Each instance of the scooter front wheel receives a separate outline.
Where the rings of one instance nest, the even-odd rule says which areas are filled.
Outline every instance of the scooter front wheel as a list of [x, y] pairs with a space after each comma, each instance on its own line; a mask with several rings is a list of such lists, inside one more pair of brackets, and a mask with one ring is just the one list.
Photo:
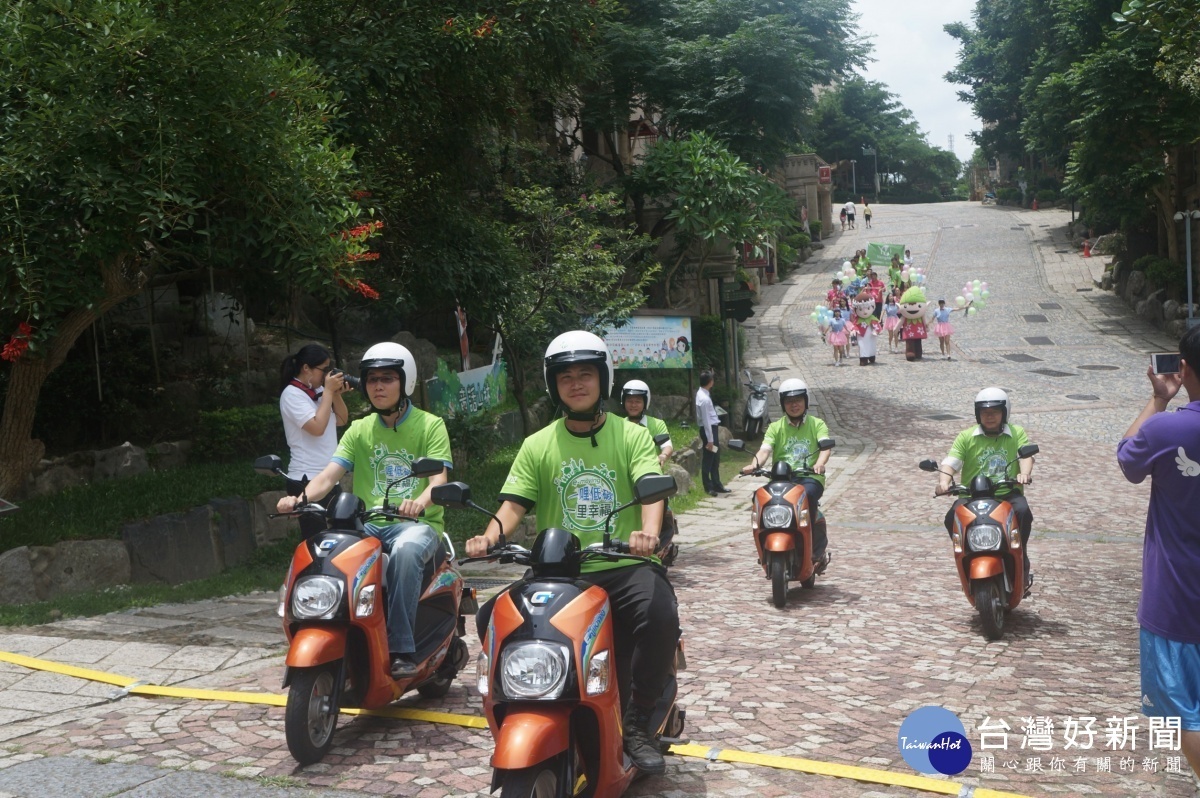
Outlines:
[[502, 778], [500, 798], [556, 798], [572, 795], [571, 791], [560, 789], [561, 757], [555, 757], [531, 767], [507, 771]]
[[998, 640], [1003, 638], [1006, 608], [997, 579], [988, 579], [975, 584], [975, 606], [979, 613], [985, 636], [990, 640]]
[[285, 715], [285, 735], [289, 751], [297, 762], [303, 767], [320, 761], [331, 747], [337, 722], [338, 711], [336, 689], [336, 679], [339, 663], [335, 662], [309, 668], [296, 669], [292, 677]]
[[775, 608], [783, 608], [786, 604], [787, 599], [788, 581], [786, 569], [786, 564], [782, 555], [776, 555], [770, 561], [770, 571], [772, 586], [772, 600]]

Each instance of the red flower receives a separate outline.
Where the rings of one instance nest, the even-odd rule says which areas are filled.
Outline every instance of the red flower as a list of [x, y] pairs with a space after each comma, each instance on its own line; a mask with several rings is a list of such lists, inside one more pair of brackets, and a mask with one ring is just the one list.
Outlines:
[[378, 260], [380, 257], [380, 253], [376, 252], [366, 252], [364, 253], [350, 253], [347, 257], [348, 261], [353, 262]]
[[28, 337], [33, 333], [33, 328], [26, 322], [21, 322], [18, 326], [18, 330], [17, 335], [21, 337]]
[[380, 293], [364, 282], [360, 281], [355, 287], [355, 289], [359, 294], [368, 299], [374, 300], [379, 298], [379, 294]]
[[14, 336], [4, 347], [0, 354], [0, 359], [11, 362], [16, 362], [25, 352], [28, 348], [29, 344], [27, 340]]

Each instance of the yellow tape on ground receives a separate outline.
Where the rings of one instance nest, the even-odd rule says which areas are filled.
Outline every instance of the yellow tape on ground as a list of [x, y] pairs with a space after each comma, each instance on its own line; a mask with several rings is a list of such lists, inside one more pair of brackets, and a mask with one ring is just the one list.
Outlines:
[[[681, 756], [774, 768], [908, 788], [946, 795], [959, 795], [964, 793], [964, 785], [955, 782], [854, 766], [835, 764], [795, 757], [714, 748], [696, 744], [671, 745], [671, 753]], [[274, 694], [210, 690], [142, 684], [131, 678], [1, 651], [0, 661], [35, 670], [57, 673], [81, 679], [106, 683], [126, 688], [129, 694], [279, 706], [286, 706], [287, 696]], [[394, 718], [483, 729], [487, 727], [486, 719], [480, 717], [396, 707], [372, 710], [342, 708], [343, 714]], [[1020, 794], [974, 787], [972, 798], [1029, 798]]]

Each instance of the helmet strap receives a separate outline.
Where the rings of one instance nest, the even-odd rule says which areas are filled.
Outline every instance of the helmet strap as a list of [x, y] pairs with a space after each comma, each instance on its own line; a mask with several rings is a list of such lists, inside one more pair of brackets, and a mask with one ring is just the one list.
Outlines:
[[595, 436], [595, 432], [600, 425], [601, 420], [603, 416], [603, 400], [600, 400], [590, 411], [578, 412], [572, 410], [564, 404], [562, 405], [565, 416], [568, 420], [580, 422], [588, 422], [592, 423], [590, 440], [593, 447], [598, 447], [598, 443]]

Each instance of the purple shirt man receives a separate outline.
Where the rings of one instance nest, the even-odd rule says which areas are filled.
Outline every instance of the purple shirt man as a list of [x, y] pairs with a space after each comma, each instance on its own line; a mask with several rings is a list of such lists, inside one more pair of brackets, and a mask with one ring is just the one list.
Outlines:
[[1195, 612], [1200, 603], [1200, 499], [1200, 401], [1194, 401], [1175, 413], [1159, 412], [1145, 420], [1138, 431], [1118, 444], [1118, 462], [1126, 478], [1132, 483], [1142, 483], [1148, 475], [1152, 479], [1143, 553], [1143, 585], [1137, 620], [1141, 626], [1163, 637], [1181, 642], [1200, 643], [1200, 616]]

